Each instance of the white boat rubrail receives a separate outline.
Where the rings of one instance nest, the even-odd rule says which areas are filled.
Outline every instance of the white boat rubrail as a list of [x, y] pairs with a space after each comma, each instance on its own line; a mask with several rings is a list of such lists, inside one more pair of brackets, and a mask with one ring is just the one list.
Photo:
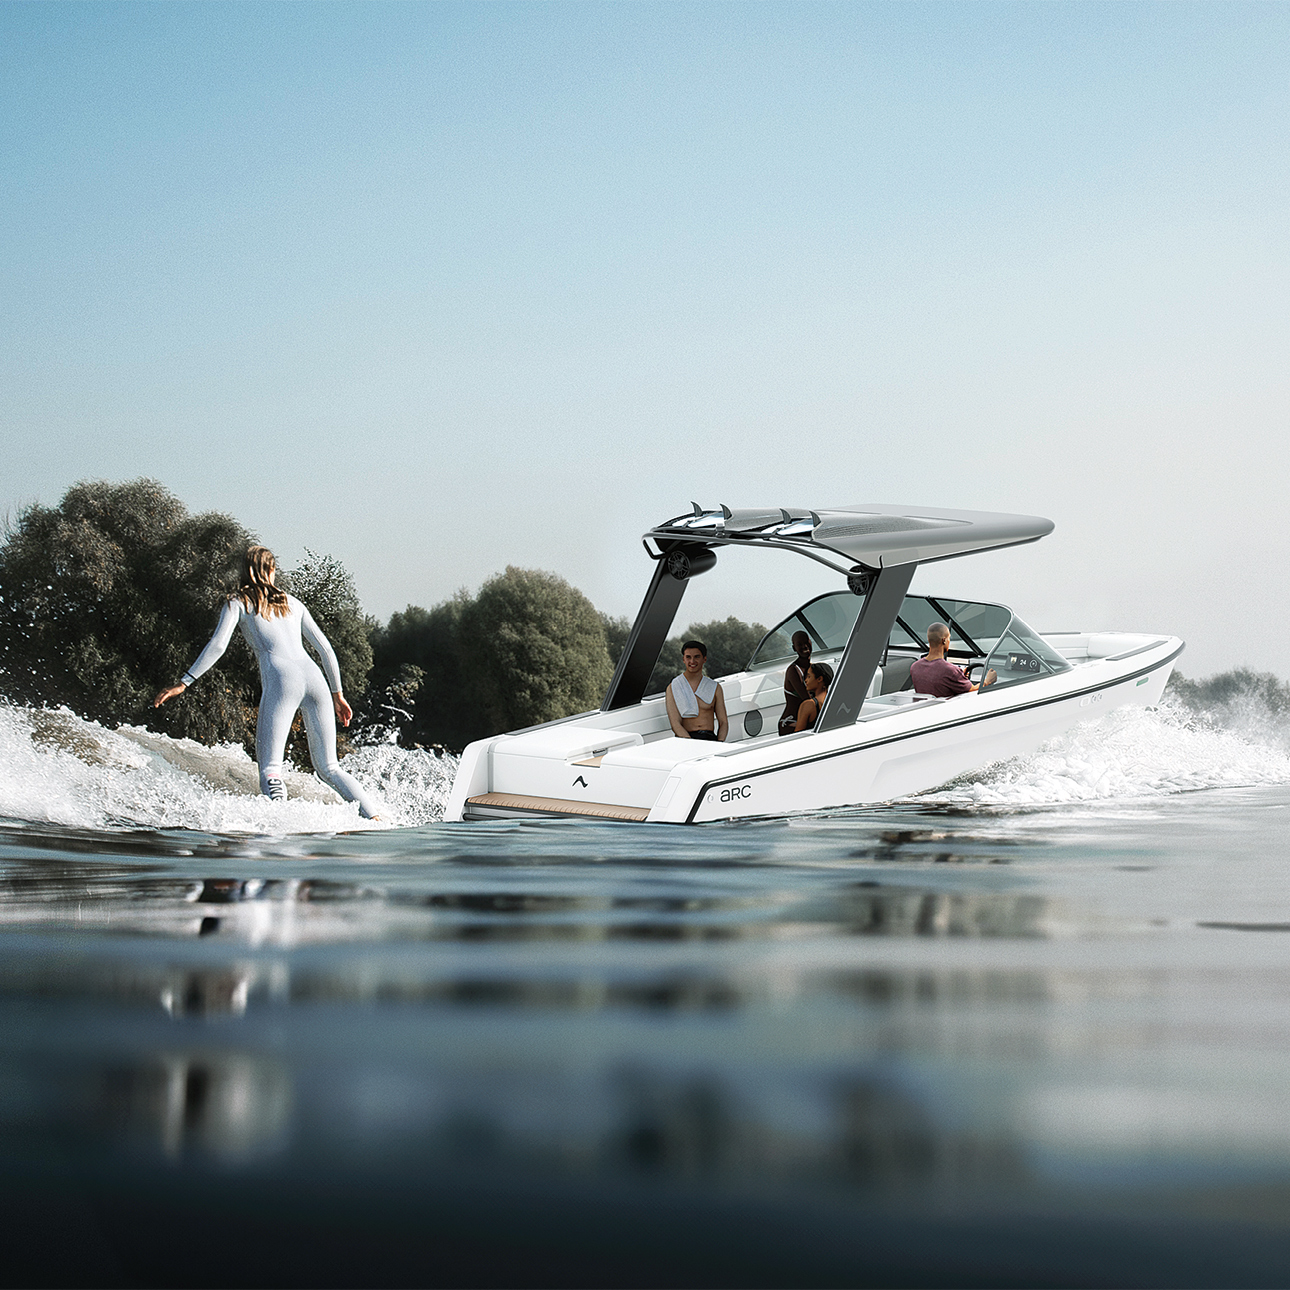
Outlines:
[[[1038, 634], [1005, 606], [908, 592], [918, 564], [1035, 541], [1053, 529], [1040, 517], [868, 504], [830, 510], [692, 510], [646, 533], [646, 551], [655, 562], [653, 578], [600, 710], [472, 743], [464, 751], [445, 815], [448, 820], [506, 816], [565, 816], [680, 823], [780, 815], [881, 802], [929, 789], [991, 762], [1026, 754], [1067, 729], [1125, 704], [1156, 704], [1184, 643], [1174, 636], [1114, 632]], [[836, 570], [846, 587], [805, 603], [764, 637], [744, 671], [719, 678], [730, 720], [726, 743], [676, 737], [669, 723], [663, 694], [644, 694], [690, 579], [711, 569], [722, 546], [790, 549]], [[814, 660], [829, 663], [836, 672], [814, 729], [780, 737], [775, 726], [784, 702], [784, 672], [795, 656], [790, 639], [802, 630], [811, 638]], [[926, 652], [927, 627], [938, 620], [951, 629], [950, 657], [977, 679], [996, 674], [979, 692], [943, 699], [913, 693], [909, 666]]]

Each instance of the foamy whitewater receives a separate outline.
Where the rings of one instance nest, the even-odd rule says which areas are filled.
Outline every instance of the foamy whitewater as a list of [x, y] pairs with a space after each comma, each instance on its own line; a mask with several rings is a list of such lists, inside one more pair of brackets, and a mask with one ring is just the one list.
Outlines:
[[[62, 710], [42, 710], [0, 705], [0, 817], [84, 828], [163, 828], [239, 834], [323, 833], [431, 823], [441, 819], [457, 764], [456, 757], [384, 744], [357, 748], [343, 759], [344, 768], [387, 804], [380, 823], [368, 822], [312, 774], [287, 771], [289, 801], [276, 804], [259, 795], [254, 763], [239, 745], [210, 747], [126, 725], [112, 731]], [[997, 763], [913, 799], [921, 805], [1021, 809], [1153, 797], [1209, 789], [1290, 783], [1290, 734], [1270, 711], [1250, 699], [1200, 714], [1169, 698], [1157, 709], [1125, 708], [1050, 742], [1033, 755]]]
[[0, 817], [84, 828], [162, 828], [238, 834], [323, 833], [422, 824], [440, 819], [456, 766], [456, 758], [386, 745], [360, 747], [342, 759], [344, 768], [381, 798], [387, 808], [378, 823], [361, 819], [356, 804], [346, 802], [313, 775], [287, 770], [288, 802], [277, 804], [260, 795], [255, 763], [238, 744], [211, 747], [129, 726], [109, 730], [63, 709], [47, 710], [0, 705]]
[[1243, 708], [1197, 714], [1169, 698], [1158, 708], [1125, 707], [1096, 722], [1079, 726], [1029, 756], [995, 763], [943, 787], [918, 796], [919, 803], [963, 806], [1038, 807], [1071, 803], [1152, 797], [1200, 790], [1290, 783], [1290, 764], [1286, 735], [1277, 729], [1268, 713]]

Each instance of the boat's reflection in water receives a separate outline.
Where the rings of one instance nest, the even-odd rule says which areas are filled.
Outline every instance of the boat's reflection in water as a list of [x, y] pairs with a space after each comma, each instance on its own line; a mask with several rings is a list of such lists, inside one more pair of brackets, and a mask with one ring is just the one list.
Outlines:
[[49, 873], [49, 866], [0, 882], [0, 926], [67, 925], [123, 933], [169, 937], [212, 936], [253, 946], [331, 944], [370, 940], [550, 941], [710, 941], [815, 936], [1041, 937], [1048, 934], [1053, 903], [1040, 895], [953, 890], [869, 879], [835, 884], [825, 898], [803, 898], [785, 890], [715, 895], [582, 895], [521, 889], [417, 893], [323, 880], [212, 877], [186, 880], [140, 876], [87, 864], [70, 873]]

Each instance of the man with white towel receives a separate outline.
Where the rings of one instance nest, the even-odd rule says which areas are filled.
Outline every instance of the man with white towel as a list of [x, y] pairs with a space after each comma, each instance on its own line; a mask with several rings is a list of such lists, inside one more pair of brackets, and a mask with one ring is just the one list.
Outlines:
[[691, 639], [682, 646], [682, 658], [685, 670], [672, 681], [666, 692], [666, 707], [670, 725], [676, 737], [713, 741], [725, 741], [729, 728], [722, 687], [704, 674], [708, 648], [701, 642]]

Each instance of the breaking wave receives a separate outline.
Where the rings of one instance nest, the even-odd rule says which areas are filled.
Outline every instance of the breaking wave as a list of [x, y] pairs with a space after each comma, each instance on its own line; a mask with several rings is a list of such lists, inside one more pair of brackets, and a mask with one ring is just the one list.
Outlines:
[[915, 798], [919, 803], [956, 806], [1030, 807], [1151, 797], [1215, 788], [1231, 788], [1290, 783], [1290, 714], [1278, 698], [1276, 679], [1238, 671], [1206, 682], [1175, 684], [1155, 710], [1126, 706], [1049, 742], [1031, 756], [1000, 761]]
[[360, 819], [356, 804], [345, 802], [313, 775], [287, 770], [288, 802], [277, 804], [260, 795], [256, 767], [243, 748], [235, 745], [208, 746], [126, 725], [112, 731], [65, 710], [41, 710], [0, 704], [0, 817], [83, 828], [174, 828], [216, 833], [274, 834], [341, 831], [428, 823], [441, 818], [456, 766], [456, 758], [389, 745], [362, 746], [342, 759], [344, 768], [387, 805], [379, 824]]

